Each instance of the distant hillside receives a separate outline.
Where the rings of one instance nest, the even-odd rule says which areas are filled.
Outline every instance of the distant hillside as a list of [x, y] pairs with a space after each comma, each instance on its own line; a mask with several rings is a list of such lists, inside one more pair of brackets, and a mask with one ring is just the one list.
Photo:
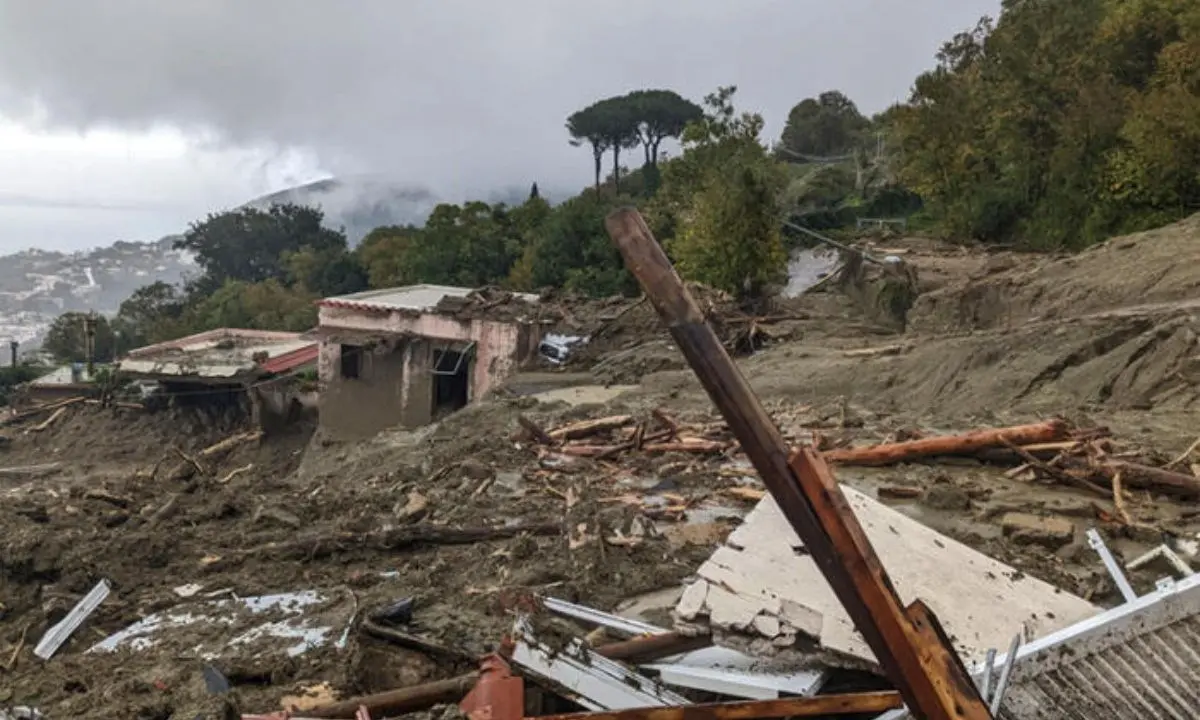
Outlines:
[[[67, 311], [94, 311], [106, 314], [114, 314], [121, 303], [136, 289], [159, 280], [177, 284], [196, 267], [190, 256], [172, 247], [178, 236], [168, 236], [151, 243], [117, 242], [107, 247], [73, 253], [51, 252], [33, 249], [0, 257], [0, 341], [16, 340], [25, 344], [41, 336], [56, 316]], [[2, 354], [7, 359], [7, 346]]]
[[344, 228], [350, 244], [355, 245], [374, 228], [384, 225], [422, 225], [439, 200], [426, 188], [373, 177], [346, 177], [322, 180], [291, 188], [254, 199], [241, 206], [265, 209], [274, 204], [291, 204], [320, 207], [326, 215], [326, 224], [333, 229]]
[[[66, 311], [94, 311], [111, 316], [135, 289], [160, 280], [176, 285], [197, 268], [191, 256], [172, 247], [178, 235], [147, 243], [117, 242], [107, 247], [73, 253], [50, 252], [33, 249], [0, 257], [0, 362], [7, 360], [7, 340], [18, 340], [27, 349], [41, 338], [55, 317]], [[426, 188], [375, 177], [349, 177], [323, 180], [283, 190], [251, 200], [240, 207], [267, 208], [273, 204], [290, 203], [323, 208], [329, 228], [344, 228], [351, 245], [356, 245], [370, 230], [383, 225], [423, 225], [432, 209], [442, 201]], [[487, 201], [519, 204], [528, 197], [529, 189], [515, 186], [490, 192]]]

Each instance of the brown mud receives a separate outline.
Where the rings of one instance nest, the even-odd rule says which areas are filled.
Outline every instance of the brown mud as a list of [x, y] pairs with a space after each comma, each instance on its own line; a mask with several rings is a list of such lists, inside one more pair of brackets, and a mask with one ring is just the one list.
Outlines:
[[[678, 422], [701, 428], [719, 420], [647, 303], [621, 299], [588, 303], [547, 297], [561, 330], [594, 337], [567, 369], [513, 380], [506, 392], [417, 432], [390, 431], [362, 443], [333, 443], [305, 426], [202, 456], [203, 449], [246, 430], [236, 416], [179, 410], [147, 411], [74, 406], [43, 432], [25, 432], [43, 418], [0, 429], [11, 440], [0, 449], [0, 468], [59, 464], [41, 476], [0, 475], [0, 705], [34, 705], [51, 717], [191, 719], [202, 713], [276, 711], [282, 698], [326, 683], [340, 698], [454, 675], [501, 641], [526, 593], [542, 593], [604, 609], [645, 593], [678, 587], [750, 508], [757, 481], [725, 455], [623, 453], [606, 459], [567, 457], [538, 446], [517, 423], [521, 414], [547, 430], [578, 420], [626, 413], [644, 421], [659, 407]], [[1118, 440], [1144, 453], [1171, 458], [1195, 440], [1200, 387], [1200, 265], [1178, 261], [1200, 249], [1200, 221], [1195, 219], [1148, 234], [1116, 240], [1069, 259], [990, 253], [913, 238], [875, 243], [873, 253], [898, 255], [917, 271], [920, 292], [903, 333], [876, 316], [868, 276], [854, 289], [829, 287], [751, 315], [716, 294], [702, 297], [724, 335], [742, 323], [758, 325], [766, 345], [739, 364], [793, 442], [870, 443], [920, 432], [951, 432], [1065, 415], [1082, 427], [1108, 425]], [[1072, 489], [1007, 476], [1006, 469], [965, 458], [874, 469], [838, 468], [839, 480], [870, 493], [903, 485], [916, 498], [885, 501], [936, 529], [1071, 592], [1110, 604], [1117, 596], [1082, 534], [1097, 526], [1125, 559], [1163, 542], [1194, 542], [1200, 529], [1200, 504], [1135, 492], [1129, 507], [1134, 527], [1112, 522], [1112, 503]], [[236, 686], [232, 697], [209, 695], [195, 647], [220, 631], [207, 624], [172, 630], [160, 647], [114, 655], [84, 654], [92, 644], [153, 612], [197, 602], [176, 590], [193, 583], [207, 592], [231, 589], [238, 597], [314, 589], [325, 594], [328, 612], [349, 621], [403, 598], [413, 598], [412, 633], [441, 650], [417, 652], [365, 635], [356, 621], [343, 651], [327, 646], [290, 658], [268, 641], [211, 660]], [[30, 648], [101, 577], [113, 584], [113, 594], [50, 661], [37, 660]], [[1002, 533], [1000, 518], [1010, 510], [1064, 518], [1076, 527], [1075, 540], [1061, 549], [1014, 543]], [[483, 312], [477, 304], [523, 304], [491, 292], [465, 304], [461, 312]], [[1164, 571], [1158, 568], [1132, 576], [1143, 591]]]

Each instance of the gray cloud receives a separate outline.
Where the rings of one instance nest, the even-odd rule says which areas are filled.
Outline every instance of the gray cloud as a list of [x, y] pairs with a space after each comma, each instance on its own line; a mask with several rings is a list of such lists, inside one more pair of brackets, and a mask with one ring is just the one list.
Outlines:
[[307, 147], [333, 172], [371, 172], [426, 185], [450, 197], [538, 180], [545, 186], [580, 186], [589, 180], [587, 152], [567, 146], [563, 125], [566, 115], [597, 98], [641, 87], [669, 87], [696, 99], [720, 85], [739, 85], [739, 106], [764, 112], [774, 137], [792, 104], [826, 89], [840, 88], [870, 112], [904, 98], [915, 75], [930, 64], [939, 44], [986, 13], [997, 13], [1000, 0], [709, 0], [580, 2], [576, 0], [252, 0], [104, 0], [0, 0], [0, 114], [17, 119], [38, 117], [51, 126], [141, 129], [162, 123], [212, 134], [230, 144]]

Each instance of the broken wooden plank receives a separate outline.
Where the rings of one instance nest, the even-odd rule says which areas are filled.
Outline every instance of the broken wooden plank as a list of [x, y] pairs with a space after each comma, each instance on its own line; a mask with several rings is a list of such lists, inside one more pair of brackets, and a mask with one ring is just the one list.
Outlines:
[[809, 697], [794, 697], [770, 700], [740, 701], [669, 707], [656, 707], [606, 712], [579, 713], [539, 716], [536, 720], [753, 720], [758, 718], [813, 717], [829, 717], [851, 714], [879, 713], [902, 707], [903, 703], [900, 694], [893, 692], [869, 692]]
[[377, 551], [396, 551], [420, 546], [463, 545], [516, 537], [523, 534], [538, 536], [551, 536], [563, 534], [562, 524], [557, 523], [536, 523], [501, 527], [458, 528], [426, 524], [396, 527], [366, 533], [338, 532], [297, 537], [291, 540], [267, 543], [236, 552], [239, 557], [264, 556], [282, 558], [316, 558], [354, 549]]
[[539, 425], [524, 415], [519, 415], [517, 418], [518, 424], [528, 432], [537, 443], [548, 446], [552, 446], [556, 444], [555, 440]]
[[643, 446], [644, 451], [650, 453], [668, 453], [673, 452], [686, 453], [715, 454], [723, 452], [729, 448], [729, 443], [696, 439], [692, 440], [686, 439], [671, 443], [648, 443]]
[[828, 451], [823, 454], [825, 460], [836, 464], [870, 466], [891, 465], [930, 457], [956, 455], [973, 455], [985, 450], [993, 448], [1055, 442], [1067, 436], [1068, 428], [1064, 421], [1055, 419], [1039, 423], [1005, 428], [980, 430], [960, 435], [932, 437], [903, 442]]
[[224, 439], [200, 451], [197, 457], [209, 457], [243, 443], [256, 441], [262, 438], [263, 434], [260, 430], [236, 434]]
[[667, 632], [647, 635], [620, 642], [608, 644], [595, 648], [595, 652], [608, 659], [637, 664], [643, 664], [712, 646], [712, 638], [710, 634], [686, 635], [676, 632]]
[[549, 431], [548, 436], [554, 440], [575, 440], [594, 435], [608, 432], [625, 427], [634, 423], [634, 418], [630, 414], [613, 416], [581, 421]]
[[61, 469], [63, 463], [57, 462], [48, 463], [28, 466], [20, 466], [0, 468], [0, 477], [16, 477], [33, 478], [51, 474]]
[[67, 412], [67, 407], [61, 407], [56, 410], [47, 418], [42, 422], [30, 428], [25, 432], [29, 433], [34, 433], [41, 432], [49, 428], [63, 416]]
[[457, 702], [468, 693], [478, 679], [478, 673], [472, 672], [454, 678], [427, 683], [338, 702], [304, 712], [306, 717], [325, 719], [354, 719], [360, 707], [366, 707], [373, 715], [394, 716], [427, 709], [435, 705]]
[[0, 420], [0, 426], [18, 423], [25, 419], [38, 415], [45, 412], [50, 412], [76, 404], [84, 402], [86, 398], [82, 396], [78, 396], [53, 403], [43, 405], [14, 414]]
[[[1200, 497], [1200, 478], [1187, 474], [1123, 460], [1105, 460], [1096, 464], [1097, 471], [1111, 483], [1118, 473], [1126, 487], [1150, 490], [1172, 496], [1187, 498]], [[1086, 464], [1087, 460], [1080, 459]]]
[[[626, 207], [607, 216], [606, 229], [622, 254], [626, 266], [636, 278], [669, 329], [670, 334], [728, 424], [792, 527], [800, 534], [815, 561], [909, 707], [930, 720], [983, 720], [992, 718], [957, 656], [947, 646], [935, 647], [918, 634], [852, 514], [845, 513], [845, 501], [818, 455], [802, 451], [798, 462], [791, 459], [786, 442], [713, 331], [637, 210]], [[820, 513], [812, 492], [830, 493], [824, 500], [832, 512]], [[821, 477], [797, 478], [797, 469], [819, 473]], [[831, 536], [830, 527], [837, 526], [843, 537]], [[850, 545], [838, 544], [847, 537], [856, 541]]]

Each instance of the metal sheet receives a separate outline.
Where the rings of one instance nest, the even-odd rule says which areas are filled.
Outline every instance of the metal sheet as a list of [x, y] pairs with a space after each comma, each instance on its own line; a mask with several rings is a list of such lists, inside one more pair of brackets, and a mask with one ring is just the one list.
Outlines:
[[106, 579], [101, 579], [73, 608], [61, 621], [47, 631], [34, 650], [34, 654], [41, 659], [46, 660], [53, 656], [67, 639], [68, 639], [111, 593], [111, 587]]
[[[231, 656], [240, 652], [260, 652], [264, 646], [276, 647], [293, 658], [315, 648], [330, 645], [340, 649], [344, 647], [354, 612], [354, 599], [331, 597], [313, 589], [300, 592], [183, 604], [171, 609], [150, 615], [93, 646], [88, 653], [110, 652], [123, 649], [135, 652], [156, 648], [208, 659]], [[205, 632], [197, 633], [193, 628], [199, 625], [207, 627]]]
[[591, 711], [687, 705], [689, 701], [652, 680], [629, 670], [619, 663], [608, 660], [589, 650], [577, 640], [573, 640], [563, 650], [554, 651], [538, 642], [526, 618], [519, 618], [514, 628], [515, 645], [511, 659], [512, 663], [532, 674], [548, 680], [560, 688], [573, 700]]
[[[1176, 583], [1169, 583], [1152, 593], [1025, 645], [1017, 654], [1010, 685], [999, 715], [1000, 720], [1194, 720], [1200, 715], [1200, 574]], [[876, 720], [906, 720], [912, 716], [902, 709], [879, 716]], [[1001, 655], [996, 662], [1003, 663], [1008, 659]]]
[[[690, 652], [645, 665], [643, 669], [657, 672], [661, 681], [672, 686], [706, 691], [755, 700], [776, 699], [783, 694], [809, 696], [818, 692], [827, 678], [827, 672], [821, 669], [781, 672], [758, 669], [762, 661], [732, 649], [714, 646]], [[637, 620], [626, 618], [554, 598], [543, 598], [543, 605], [552, 612], [606, 628], [629, 636], [665, 633], [667, 629]]]
[[1044, 718], [1078, 718], [1082, 720], [1147, 720], [1153, 718], [1192, 720], [1200, 714], [1200, 575], [1185, 580], [1030, 645], [1020, 654], [1001, 715], [1002, 720], [1040, 720]]

